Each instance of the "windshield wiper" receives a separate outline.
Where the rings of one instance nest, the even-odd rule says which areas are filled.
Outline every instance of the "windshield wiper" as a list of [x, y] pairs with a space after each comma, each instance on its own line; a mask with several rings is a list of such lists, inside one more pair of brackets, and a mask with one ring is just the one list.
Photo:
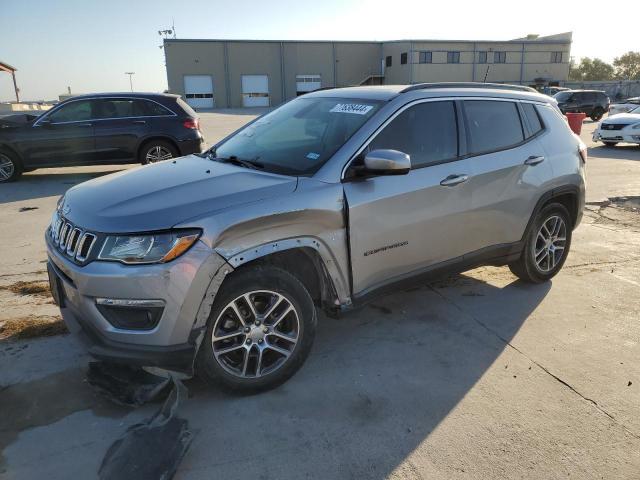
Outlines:
[[255, 160], [249, 160], [241, 159], [234, 155], [228, 157], [224, 157], [210, 156], [209, 158], [213, 160], [222, 162], [223, 163], [229, 163], [251, 169], [263, 169], [265, 165]]

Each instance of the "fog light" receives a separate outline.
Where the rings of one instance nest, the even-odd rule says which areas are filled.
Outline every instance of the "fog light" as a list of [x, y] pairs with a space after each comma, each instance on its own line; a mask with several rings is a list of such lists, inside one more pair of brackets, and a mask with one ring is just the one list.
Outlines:
[[165, 302], [161, 300], [116, 299], [104, 298], [97, 298], [96, 303], [97, 309], [111, 325], [118, 329], [135, 330], [150, 330], [156, 327], [163, 313]]

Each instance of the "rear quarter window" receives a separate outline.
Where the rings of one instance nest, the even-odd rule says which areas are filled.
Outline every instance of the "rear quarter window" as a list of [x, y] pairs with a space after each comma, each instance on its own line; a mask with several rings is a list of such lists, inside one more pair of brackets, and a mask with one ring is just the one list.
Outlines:
[[522, 142], [524, 138], [523, 130], [517, 106], [514, 102], [506, 101], [478, 100], [465, 100], [464, 107], [471, 153], [477, 154], [505, 149]]
[[176, 102], [181, 109], [189, 116], [195, 118], [199, 117], [198, 116], [196, 112], [181, 98], [177, 98]]
[[529, 137], [533, 136], [537, 134], [544, 129], [536, 107], [534, 104], [526, 103], [521, 104], [530, 130]]

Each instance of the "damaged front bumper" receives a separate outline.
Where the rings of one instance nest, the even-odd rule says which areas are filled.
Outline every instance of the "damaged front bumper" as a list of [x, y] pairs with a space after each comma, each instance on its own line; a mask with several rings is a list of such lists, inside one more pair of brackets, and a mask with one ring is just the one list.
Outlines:
[[48, 266], [52, 293], [60, 308], [62, 316], [70, 331], [80, 338], [93, 358], [129, 365], [157, 367], [191, 374], [194, 361], [216, 293], [225, 275], [233, 270], [224, 259], [200, 242], [178, 259], [165, 264], [141, 265], [126, 265], [114, 262], [95, 261], [83, 266], [76, 265], [51, 245], [47, 234]]

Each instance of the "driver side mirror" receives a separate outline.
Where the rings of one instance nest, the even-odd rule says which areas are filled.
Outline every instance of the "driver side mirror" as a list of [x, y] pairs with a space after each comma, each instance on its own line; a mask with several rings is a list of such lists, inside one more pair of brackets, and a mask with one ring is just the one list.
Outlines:
[[38, 122], [38, 126], [48, 127], [51, 126], [51, 120], [47, 119], [43, 119]]
[[377, 175], [403, 175], [408, 173], [411, 168], [410, 155], [396, 150], [386, 149], [379, 149], [368, 152], [364, 159], [364, 166], [367, 173]]

